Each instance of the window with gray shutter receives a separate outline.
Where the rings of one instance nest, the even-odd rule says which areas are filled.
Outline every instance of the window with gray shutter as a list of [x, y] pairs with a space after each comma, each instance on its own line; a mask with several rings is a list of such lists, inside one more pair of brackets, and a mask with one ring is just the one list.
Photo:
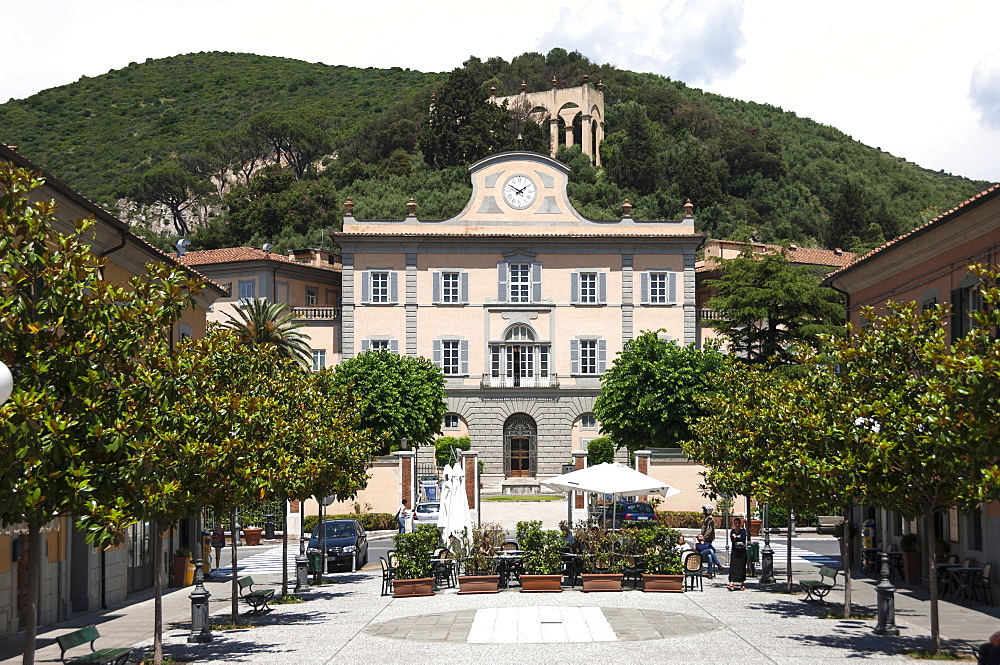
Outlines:
[[668, 285], [667, 304], [677, 304], [677, 272], [670, 272], [668, 275]]
[[531, 265], [531, 277], [532, 299], [531, 301], [537, 303], [542, 301], [542, 264], [538, 262], [533, 262]]
[[467, 304], [470, 302], [469, 297], [469, 272], [462, 272], [460, 275], [460, 303]]
[[640, 275], [640, 304], [650, 304], [649, 281], [649, 272], [642, 272]]
[[605, 374], [607, 362], [607, 353], [606, 340], [602, 339], [598, 340], [598, 366], [597, 370], [599, 374]]
[[362, 339], [361, 342], [361, 351], [364, 352], [370, 350], [372, 346], [370, 339]]
[[460, 341], [460, 375], [469, 376], [469, 341], [464, 339]]
[[580, 340], [574, 339], [570, 341], [570, 370], [572, 375], [576, 375], [580, 373]]
[[363, 304], [367, 304], [371, 302], [371, 271], [362, 271], [361, 276], [361, 301]]
[[497, 299], [498, 302], [508, 302], [508, 282], [509, 278], [508, 273], [508, 262], [500, 262], [497, 267], [498, 294]]
[[570, 283], [571, 291], [570, 300], [571, 304], [576, 304], [580, 303], [580, 273], [576, 272], [570, 273]]
[[442, 367], [442, 340], [436, 339], [432, 341], [432, 360], [433, 364], [439, 367]]
[[607, 304], [607, 273], [601, 271], [598, 275], [598, 304]]
[[398, 294], [398, 271], [391, 271], [389, 274], [390, 279], [389, 300], [390, 303], [399, 303]]
[[441, 281], [442, 275], [440, 272], [434, 271], [432, 274], [432, 303], [442, 303], [441, 288]]
[[398, 340], [392, 338], [389, 342], [389, 352], [399, 355]]

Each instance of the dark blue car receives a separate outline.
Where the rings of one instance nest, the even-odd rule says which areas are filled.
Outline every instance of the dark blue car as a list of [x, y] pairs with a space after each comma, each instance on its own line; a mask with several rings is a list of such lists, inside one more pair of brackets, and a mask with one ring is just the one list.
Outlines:
[[[349, 519], [326, 520], [322, 524], [325, 541], [325, 546], [328, 572], [338, 566], [352, 568], [359, 570], [368, 562], [368, 546], [366, 534], [364, 528], [358, 520]], [[318, 552], [322, 550], [319, 538], [320, 524], [312, 532], [307, 548], [308, 552]]]

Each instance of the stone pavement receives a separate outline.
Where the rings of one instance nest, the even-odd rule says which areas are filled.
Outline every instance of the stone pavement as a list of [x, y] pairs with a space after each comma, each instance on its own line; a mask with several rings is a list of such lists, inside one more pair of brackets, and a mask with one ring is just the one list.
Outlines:
[[[513, 589], [494, 595], [458, 595], [452, 590], [421, 598], [396, 599], [380, 596], [381, 576], [376, 564], [361, 572], [328, 575], [329, 584], [313, 588], [306, 603], [275, 606], [271, 613], [249, 618], [255, 627], [215, 631], [210, 644], [189, 645], [189, 589], [170, 590], [164, 597], [165, 649], [175, 660], [194, 659], [200, 662], [282, 663], [371, 662], [385, 663], [464, 662], [487, 659], [499, 663], [662, 662], [765, 663], [851, 663], [860, 658], [877, 663], [913, 663], [898, 652], [927, 644], [928, 604], [918, 591], [902, 589], [896, 598], [899, 638], [884, 638], [871, 634], [872, 619], [843, 620], [823, 618], [826, 614], [842, 610], [843, 591], [832, 592], [827, 606], [803, 602], [801, 595], [782, 594], [783, 584], [760, 590], [751, 577], [746, 592], [727, 592], [724, 577], [706, 580], [704, 592], [649, 594], [638, 591], [587, 594], [569, 589], [557, 594], [522, 594]], [[131, 645], [147, 649], [152, 643], [152, 600], [147, 598], [113, 610], [81, 616], [41, 633], [36, 660], [40, 663], [59, 662], [55, 636], [84, 625], [98, 624], [102, 634], [97, 647]], [[941, 602], [941, 626], [949, 645], [963, 650], [1000, 628], [997, 609], [975, 605], [972, 609]], [[211, 610], [220, 622], [229, 613], [228, 581], [213, 581], [205, 584], [212, 594]], [[875, 597], [873, 580], [858, 580], [852, 587], [857, 609], [874, 615]], [[0, 641], [0, 665], [20, 662], [20, 640]], [[266, 585], [279, 586], [276, 575], [261, 580]], [[800, 574], [816, 568], [801, 565]]]

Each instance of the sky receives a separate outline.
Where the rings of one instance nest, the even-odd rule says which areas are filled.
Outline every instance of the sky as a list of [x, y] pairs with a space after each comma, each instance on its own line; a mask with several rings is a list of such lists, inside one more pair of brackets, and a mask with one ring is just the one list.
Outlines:
[[697, 88], [740, 99], [770, 104], [837, 128], [858, 140], [928, 168], [1000, 183], [1000, 3], [996, 0], [844, 0], [834, 3], [807, 0], [579, 0], [573, 3], [545, 0], [504, 0], [487, 3], [470, 0], [378, 0], [371, 2], [336, 0], [41, 0], [0, 0], [5, 29], [0, 45], [0, 100], [24, 98], [42, 90], [125, 67], [130, 63], [200, 51], [246, 52], [337, 65], [384, 68], [396, 66], [424, 71], [451, 71], [470, 56], [511, 58], [527, 51], [546, 53], [553, 47], [577, 50], [596, 63], [665, 75]]

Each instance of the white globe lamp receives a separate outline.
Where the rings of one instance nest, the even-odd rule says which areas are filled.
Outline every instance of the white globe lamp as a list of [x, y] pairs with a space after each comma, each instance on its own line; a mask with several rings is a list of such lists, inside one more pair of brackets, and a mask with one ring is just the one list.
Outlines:
[[12, 374], [9, 368], [0, 360], [0, 405], [4, 404], [9, 398], [13, 391], [14, 382]]

